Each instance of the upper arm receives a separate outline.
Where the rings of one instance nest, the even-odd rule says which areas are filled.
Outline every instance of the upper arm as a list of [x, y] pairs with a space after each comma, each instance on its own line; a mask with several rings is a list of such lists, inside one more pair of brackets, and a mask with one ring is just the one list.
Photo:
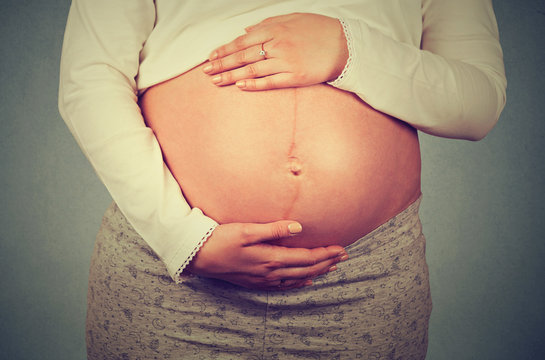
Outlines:
[[135, 77], [138, 73], [139, 59], [140, 52], [155, 23], [155, 9], [153, 0], [73, 0], [69, 13], [63, 45], [63, 50], [61, 64], [61, 77], [67, 80], [64, 85], [77, 85], [81, 87], [88, 87], [100, 84], [101, 82], [121, 79], [129, 86], [135, 90]]
[[135, 77], [138, 73], [140, 52], [155, 23], [155, 9], [153, 0], [73, 0], [66, 27], [61, 60], [59, 94], [59, 108], [63, 118], [80, 143], [89, 145], [100, 137], [104, 140], [104, 135], [99, 133], [99, 129], [109, 129], [110, 133], [125, 131], [143, 125], [137, 104]]

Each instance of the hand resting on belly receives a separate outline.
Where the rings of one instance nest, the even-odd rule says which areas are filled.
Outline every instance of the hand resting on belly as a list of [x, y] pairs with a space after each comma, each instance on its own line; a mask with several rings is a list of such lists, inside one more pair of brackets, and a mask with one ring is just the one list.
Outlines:
[[[294, 279], [285, 286], [301, 287], [308, 278], [328, 271], [342, 256], [342, 247], [350, 244], [405, 208], [420, 195], [420, 155], [416, 131], [405, 123], [376, 111], [353, 95], [324, 84], [301, 88], [282, 89], [260, 92], [243, 92], [233, 86], [219, 88], [213, 85], [199, 67], [147, 90], [139, 101], [147, 124], [154, 131], [162, 149], [165, 161], [180, 185], [186, 199], [221, 224], [232, 224], [233, 229], [215, 230], [209, 242], [222, 232], [239, 231], [241, 235], [249, 229], [234, 224], [268, 224], [283, 220], [299, 221], [304, 230], [295, 237], [261, 236], [261, 245], [268, 247], [272, 244], [316, 250], [303, 256], [316, 265], [312, 269], [298, 258], [296, 262], [278, 261], [277, 254], [267, 260], [263, 271], [268, 277], [252, 283], [228, 280], [245, 286], [266, 288], [283, 278]], [[208, 275], [203, 264], [195, 272]], [[286, 233], [284, 222], [279, 233]], [[204, 253], [204, 246], [195, 260]], [[264, 251], [260, 260], [267, 258]]]
[[153, 87], [144, 94], [140, 102], [147, 123], [154, 131], [163, 151], [164, 158], [190, 204], [199, 208], [221, 224], [238, 222], [263, 223], [287, 219], [299, 221], [305, 230], [296, 237], [275, 242], [286, 246], [311, 248], [319, 246], [338, 245], [347, 246], [405, 208], [420, 195], [420, 155], [416, 131], [406, 124], [373, 109], [352, 94], [321, 84], [308, 87], [255, 92], [243, 92], [233, 86], [220, 88], [213, 86], [199, 68]]
[[[299, 13], [272, 17], [246, 29], [247, 34], [213, 51], [209, 62], [178, 77], [149, 89], [141, 99], [141, 106], [147, 123], [155, 132], [163, 151], [165, 161], [180, 185], [187, 200], [220, 223], [188, 268], [199, 275], [223, 279], [246, 287], [266, 289], [286, 289], [308, 285], [310, 278], [336, 269], [335, 263], [347, 258], [341, 247], [353, 242], [414, 201], [420, 195], [420, 156], [416, 131], [404, 123], [373, 110], [355, 96], [323, 84], [339, 75], [349, 55], [339, 20], [320, 15]], [[303, 224], [304, 231], [295, 236], [288, 236], [288, 226], [300, 228], [299, 224], [280, 219], [294, 219]], [[238, 90], [273, 90], [253, 93]], [[236, 87], [214, 87], [229, 85], [236, 81]], [[202, 72], [212, 75], [209, 80]]]

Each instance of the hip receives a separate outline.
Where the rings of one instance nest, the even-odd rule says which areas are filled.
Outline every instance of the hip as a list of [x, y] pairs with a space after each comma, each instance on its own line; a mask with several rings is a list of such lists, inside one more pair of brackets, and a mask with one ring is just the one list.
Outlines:
[[418, 200], [407, 208], [347, 248], [350, 259], [340, 265], [338, 270], [315, 279], [313, 286], [282, 292], [268, 292], [245, 289], [219, 280], [193, 277], [178, 285], [172, 281], [161, 262], [143, 240], [131, 227], [115, 205], [107, 211], [97, 241], [91, 267], [88, 300], [87, 337], [89, 354], [117, 356], [123, 353], [143, 357], [160, 354], [186, 358], [273, 359], [277, 356], [281, 358], [352, 359], [362, 356], [379, 358], [393, 355], [424, 360], [427, 344], [427, 332], [431, 306], [427, 266], [425, 260], [425, 242], [418, 217]]

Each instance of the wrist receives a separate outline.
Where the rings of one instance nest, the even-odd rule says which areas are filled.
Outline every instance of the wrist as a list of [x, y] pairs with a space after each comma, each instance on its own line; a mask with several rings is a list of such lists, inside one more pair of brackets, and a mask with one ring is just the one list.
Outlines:
[[350, 23], [349, 19], [340, 18], [336, 19], [341, 26], [343, 34], [344, 42], [344, 46], [346, 46], [346, 58], [344, 61], [344, 66], [338, 76], [328, 81], [329, 85], [343, 89], [342, 87], [346, 80], [345, 79], [350, 77], [349, 73], [353, 70], [354, 66], [353, 67], [354, 58], [355, 54], [353, 41], [352, 28], [350, 28], [354, 25]]
[[327, 80], [329, 82], [333, 81], [338, 78], [342, 74], [344, 70], [347, 65], [350, 53], [349, 52], [348, 42], [343, 25], [340, 19], [334, 19], [336, 26], [335, 36], [336, 42], [336, 49], [337, 49], [333, 67], [330, 75]]

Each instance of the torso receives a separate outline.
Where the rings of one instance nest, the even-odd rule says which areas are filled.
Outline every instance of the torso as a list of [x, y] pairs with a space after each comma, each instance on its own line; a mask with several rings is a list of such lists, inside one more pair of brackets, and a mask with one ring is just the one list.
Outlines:
[[181, 187], [187, 201], [220, 223], [239, 222], [268, 222], [283, 219], [298, 220], [303, 226], [303, 234], [277, 242], [286, 246], [312, 247], [336, 244], [346, 246], [369, 232], [405, 208], [420, 196], [420, 156], [417, 132], [409, 125], [373, 109], [353, 94], [322, 84], [309, 87], [253, 92], [244, 92], [233, 86], [217, 88], [199, 67], [182, 75], [148, 89], [139, 100], [147, 125], [152, 128], [161, 146], [165, 161]]

